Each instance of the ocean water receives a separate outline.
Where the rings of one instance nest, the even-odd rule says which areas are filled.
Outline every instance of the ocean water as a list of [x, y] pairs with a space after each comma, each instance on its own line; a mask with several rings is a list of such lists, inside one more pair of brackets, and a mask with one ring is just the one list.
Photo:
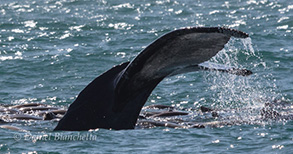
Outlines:
[[[175, 29], [191, 26], [224, 26], [247, 32], [250, 36], [249, 40], [231, 39], [224, 49], [210, 61], [232, 66], [250, 69], [255, 73], [248, 77], [240, 77], [218, 72], [197, 72], [179, 75], [163, 80], [152, 93], [146, 105], [157, 104], [171, 105], [180, 108], [198, 108], [202, 105], [218, 109], [240, 109], [239, 117], [253, 121], [258, 113], [254, 110], [264, 106], [264, 103], [275, 100], [293, 101], [293, 46], [293, 2], [289, 0], [257, 0], [217, 1], [183, 0], [179, 1], [167, 0], [148, 1], [140, 0], [131, 1], [75, 0], [0, 0], [0, 104], [44, 103], [55, 106], [66, 107], [73, 102], [80, 91], [97, 76], [115, 65], [132, 60], [145, 47], [160, 36]], [[177, 129], [161, 127], [142, 129], [115, 131], [99, 129], [91, 131], [73, 132], [53, 132], [57, 121], [20, 121], [12, 125], [28, 130], [26, 132], [19, 132], [0, 128], [0, 153], [122, 153], [261, 153], [292, 153], [293, 147], [293, 120], [282, 120], [252, 124], [245, 124], [199, 129]]]

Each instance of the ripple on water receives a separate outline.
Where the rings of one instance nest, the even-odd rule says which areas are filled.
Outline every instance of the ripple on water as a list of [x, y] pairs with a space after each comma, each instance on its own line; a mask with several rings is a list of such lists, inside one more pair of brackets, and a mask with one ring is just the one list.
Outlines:
[[[250, 69], [255, 73], [247, 79], [221, 73], [209, 72], [197, 72], [169, 78], [163, 81], [152, 94], [148, 104], [161, 104], [179, 106], [186, 108], [197, 108], [202, 105], [211, 106], [215, 108], [239, 108], [243, 110], [241, 117], [248, 118], [254, 117], [257, 111], [250, 112], [241, 108], [246, 106], [255, 107], [260, 106], [269, 98], [283, 98], [293, 100], [292, 81], [292, 51], [292, 4], [286, 0], [272, 1], [263, 0], [259, 1], [250, 0], [244, 1], [193, 1], [189, 0], [177, 1], [164, 0], [152, 1], [77, 1], [51, 0], [27, 1], [17, 0], [13, 1], [3, 0], [0, 4], [0, 77], [0, 103], [9, 104], [29, 103], [33, 102], [67, 106], [75, 99], [77, 94], [90, 82], [101, 73], [118, 64], [132, 59], [151, 42], [160, 36], [176, 28], [190, 26], [223, 26], [232, 27], [249, 33], [252, 41], [246, 40], [242, 42], [236, 39], [231, 41], [219, 55], [212, 60], [226, 65]], [[292, 145], [292, 121], [261, 126], [246, 125], [217, 128], [195, 129], [174, 129], [160, 128], [118, 131], [100, 130], [90, 133], [98, 136], [96, 141], [75, 142], [71, 141], [22, 141], [18, 142], [13, 138], [16, 132], [0, 129], [0, 152], [7, 153], [31, 152], [36, 151], [40, 153], [53, 152], [72, 153], [77, 151], [86, 153], [98, 150], [102, 153], [113, 152], [135, 153], [139, 152], [168, 153], [213, 152], [224, 153], [266, 153], [290, 153]], [[32, 135], [45, 135], [51, 133], [57, 122], [48, 121], [46, 122], [33, 122], [14, 124], [29, 130]], [[81, 133], [85, 134], [89, 132], [61, 132], [65, 135]]]

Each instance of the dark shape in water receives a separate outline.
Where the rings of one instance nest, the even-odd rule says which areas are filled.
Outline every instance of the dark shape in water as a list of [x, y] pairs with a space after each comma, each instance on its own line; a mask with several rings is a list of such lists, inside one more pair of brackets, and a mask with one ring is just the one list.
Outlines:
[[[61, 130], [76, 131], [100, 128], [120, 130], [121, 129], [134, 129], [140, 112], [147, 99], [153, 90], [165, 77], [188, 72], [197, 71], [203, 68], [201, 64], [216, 55], [224, 46], [229, 40], [231, 36], [242, 38], [249, 37], [246, 33], [228, 28], [212, 27], [195, 27], [176, 30], [166, 34], [155, 41], [147, 47], [132, 61], [121, 64], [112, 68], [98, 77], [93, 81], [79, 94], [77, 98], [70, 106], [67, 112], [59, 122], [55, 130]], [[230, 72], [239, 75], [246, 74], [247, 70], [237, 69], [238, 74], [230, 70], [225, 70], [225, 72]], [[203, 69], [218, 70], [213, 68], [205, 68]], [[242, 71], [243, 73], [238, 73]]]

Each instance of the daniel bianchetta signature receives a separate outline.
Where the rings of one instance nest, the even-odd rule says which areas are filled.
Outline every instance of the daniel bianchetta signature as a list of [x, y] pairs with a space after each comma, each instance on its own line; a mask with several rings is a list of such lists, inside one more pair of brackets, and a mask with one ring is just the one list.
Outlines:
[[13, 137], [15, 141], [34, 141], [32, 142], [39, 141], [95, 141], [97, 140], [97, 136], [96, 135], [91, 133], [87, 133], [81, 134], [82, 133], [70, 134], [59, 133], [55, 132], [57, 133], [39, 134], [36, 135], [28, 133], [23, 134], [19, 133], [15, 133]]

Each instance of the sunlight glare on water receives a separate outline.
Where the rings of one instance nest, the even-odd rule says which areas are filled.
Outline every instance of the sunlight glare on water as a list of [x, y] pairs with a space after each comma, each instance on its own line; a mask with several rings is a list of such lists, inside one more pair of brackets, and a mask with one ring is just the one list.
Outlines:
[[[76, 98], [80, 91], [98, 76], [114, 66], [133, 59], [143, 49], [159, 37], [175, 29], [182, 27], [204, 26], [208, 27], [223, 26], [236, 29], [248, 33], [251, 38], [243, 39], [232, 38], [222, 51], [210, 61], [232, 67], [249, 69], [254, 73], [246, 77], [212, 71], [200, 71], [176, 76], [164, 79], [155, 89], [145, 105], [156, 104], [169, 105], [184, 109], [191, 109], [191, 120], [201, 119], [215, 121], [221, 119], [228, 120], [248, 120], [253, 124], [225, 125], [219, 128], [189, 129], [177, 129], [161, 127], [146, 129], [126, 130], [118, 131], [99, 129], [93, 131], [71, 132], [57, 132], [63, 135], [92, 135], [96, 136], [95, 140], [78, 141], [53, 139], [58, 135], [53, 130], [57, 124], [55, 120], [41, 121], [18, 121], [11, 124], [27, 131], [19, 132], [0, 128], [0, 153], [136, 153], [292, 153], [293, 139], [293, 124], [292, 120], [268, 123], [259, 118], [259, 112], [264, 105], [276, 99], [286, 100], [291, 103], [284, 114], [292, 113], [293, 85], [292, 71], [293, 63], [292, 33], [293, 29], [293, 9], [292, 0], [228, 0], [224, 1], [214, 0], [207, 1], [199, 0], [136, 0], [130, 1], [117, 0], [0, 0], [0, 105], [15, 105], [27, 103], [42, 103], [49, 105], [67, 108]], [[218, 110], [221, 117], [215, 118], [202, 114], [199, 110], [200, 106], [206, 106]], [[24, 137], [39, 137], [44, 137], [40, 140]], [[44, 140], [51, 135], [51, 140]], [[252, 122], [256, 119], [258, 123]]]

